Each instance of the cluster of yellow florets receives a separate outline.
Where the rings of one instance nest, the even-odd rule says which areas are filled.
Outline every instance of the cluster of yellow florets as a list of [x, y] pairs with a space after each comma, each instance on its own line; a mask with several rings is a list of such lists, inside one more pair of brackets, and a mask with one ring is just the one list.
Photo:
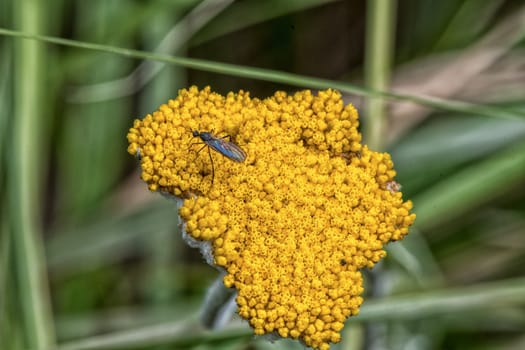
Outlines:
[[[386, 254], [382, 247], [390, 241], [403, 238], [415, 218], [410, 201], [404, 202], [394, 179], [395, 173], [389, 154], [371, 151], [360, 143], [357, 112], [352, 105], [345, 106], [339, 93], [333, 90], [320, 91], [316, 97], [308, 90], [289, 95], [281, 91], [266, 100], [251, 98], [247, 92], [231, 93], [224, 97], [206, 89], [181, 90], [178, 97], [141, 120], [136, 120], [128, 135], [129, 153], [141, 155], [142, 177], [151, 190], [160, 190], [185, 199], [180, 211], [188, 234], [195, 239], [212, 242], [214, 263], [227, 271], [223, 284], [237, 290], [238, 314], [250, 322], [256, 334], [276, 333], [283, 337], [299, 339], [309, 347], [328, 350], [330, 342], [338, 342], [344, 322], [349, 316], [357, 314], [362, 300], [362, 277], [359, 269], [372, 266]], [[248, 155], [244, 162], [237, 163], [212, 150], [213, 164], [207, 149], [200, 150], [202, 142], [191, 134], [194, 130], [212, 133], [218, 137], [226, 135]]]

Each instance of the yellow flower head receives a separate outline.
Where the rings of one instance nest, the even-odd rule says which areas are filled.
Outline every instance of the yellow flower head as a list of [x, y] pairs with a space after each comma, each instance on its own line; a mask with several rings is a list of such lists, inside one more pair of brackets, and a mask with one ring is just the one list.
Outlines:
[[[384, 245], [390, 241], [402, 239], [415, 219], [410, 201], [403, 202], [389, 154], [371, 151], [361, 143], [356, 109], [351, 105], [345, 106], [339, 92], [332, 90], [320, 91], [316, 97], [308, 90], [289, 95], [280, 91], [265, 100], [251, 98], [247, 92], [230, 93], [225, 97], [212, 92], [209, 87], [202, 90], [192, 87], [180, 91], [178, 97], [141, 120], [136, 120], [128, 135], [129, 153], [141, 156], [142, 178], [152, 190], [166, 192], [184, 199], [179, 212], [185, 223], [186, 232], [195, 240], [210, 242], [214, 264], [225, 269], [224, 285], [237, 289], [238, 314], [245, 318], [259, 335], [272, 333], [301, 340], [305, 345], [318, 349], [329, 349], [329, 343], [339, 342], [342, 325], [348, 317], [357, 314], [362, 300], [362, 277], [359, 269], [372, 266], [385, 256]], [[222, 142], [231, 142], [241, 148], [246, 155], [245, 161], [233, 162], [227, 155], [208, 148], [194, 131], [211, 133]]]

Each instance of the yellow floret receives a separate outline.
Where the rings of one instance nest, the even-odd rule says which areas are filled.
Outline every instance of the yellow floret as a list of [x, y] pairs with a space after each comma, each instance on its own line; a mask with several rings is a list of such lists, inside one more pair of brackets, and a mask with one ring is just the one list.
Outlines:
[[[169, 193], [185, 199], [179, 212], [188, 234], [194, 238], [212, 243], [215, 264], [225, 269], [224, 286], [237, 289], [238, 314], [250, 322], [255, 334], [272, 334], [298, 339], [308, 346], [318, 349], [328, 349], [330, 344], [340, 341], [340, 333], [347, 318], [358, 313], [362, 302], [363, 282], [359, 269], [372, 266], [385, 255], [383, 246], [390, 241], [402, 239], [415, 219], [410, 201], [403, 202], [400, 186], [394, 180], [395, 172], [389, 154], [371, 151], [361, 143], [356, 109], [351, 105], [345, 106], [339, 92], [332, 90], [320, 91], [316, 97], [309, 91], [301, 91], [291, 95], [281, 91], [264, 100], [251, 98], [247, 92], [230, 93], [225, 97], [215, 93], [208, 87], [201, 90], [192, 87], [180, 91], [178, 97], [159, 107], [157, 111], [134, 123], [128, 134], [128, 152], [140, 159], [143, 179], [151, 190]], [[195, 131], [210, 132], [221, 142], [232, 142], [248, 155], [243, 162], [233, 162], [227, 154], [214, 151], [191, 133]]]

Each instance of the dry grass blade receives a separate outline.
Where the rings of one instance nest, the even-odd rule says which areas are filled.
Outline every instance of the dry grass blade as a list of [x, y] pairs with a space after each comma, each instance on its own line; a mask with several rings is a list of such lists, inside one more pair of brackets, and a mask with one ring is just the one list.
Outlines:
[[[489, 69], [499, 60], [518, 42], [523, 39], [525, 32], [525, 6], [504, 20], [495, 28], [473, 45], [451, 57], [444, 64], [442, 59], [439, 65], [432, 67], [433, 73], [426, 72], [424, 82], [420, 81], [422, 74], [412, 75], [416, 80], [400, 82], [399, 78], [394, 77], [394, 91], [417, 95], [418, 94], [434, 96], [442, 98], [452, 98], [458, 95], [462, 90], [468, 90], [467, 86], [476, 76]], [[392, 107], [389, 138], [389, 142], [398, 138], [402, 134], [427, 116], [431, 110], [427, 107], [409, 102], [393, 103]], [[406, 72], [400, 76], [406, 77]]]

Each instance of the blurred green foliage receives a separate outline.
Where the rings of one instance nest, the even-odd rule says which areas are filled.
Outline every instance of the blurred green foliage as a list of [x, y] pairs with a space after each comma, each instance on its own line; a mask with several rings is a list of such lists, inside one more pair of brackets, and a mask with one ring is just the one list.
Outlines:
[[[143, 116], [177, 94], [177, 89], [195, 84], [223, 93], [243, 89], [262, 99], [278, 89], [295, 90], [297, 85], [285, 73], [344, 82], [360, 85], [371, 68], [365, 63], [365, 48], [373, 45], [365, 34], [368, 1], [301, 0], [287, 1], [129, 1], [53, 1], [20, 0], [0, 2], [0, 27], [87, 42], [233, 64], [240, 74], [194, 69], [115, 54], [0, 35], [0, 299], [0, 349], [42, 349], [57, 342], [58, 349], [281, 349], [301, 349], [298, 343], [285, 340], [272, 345], [261, 339], [252, 339], [249, 327], [237, 320], [224, 330], [204, 331], [196, 319], [207, 287], [219, 274], [203, 262], [199, 254], [181, 241], [174, 203], [149, 192], [140, 179], [136, 161], [126, 153], [126, 133], [134, 118]], [[427, 95], [442, 98], [441, 110], [402, 101], [389, 102], [385, 111], [384, 146], [392, 155], [405, 198], [413, 198], [418, 219], [407, 240], [390, 245], [387, 259], [367, 275], [369, 288], [360, 316], [349, 320], [337, 349], [520, 349], [525, 347], [525, 114], [525, 72], [524, 68], [525, 4], [516, 0], [398, 0], [394, 14], [395, 36], [387, 40], [391, 64], [380, 74], [391, 76], [390, 89], [410, 96]], [[365, 100], [373, 94], [364, 90], [358, 95], [345, 94], [346, 100], [358, 106], [365, 126], [378, 122], [366, 113]], [[282, 71], [282, 79], [251, 79], [240, 73], [248, 66]], [[481, 113], [459, 113], [455, 100], [473, 103]], [[485, 115], [505, 110], [506, 118], [490, 118]], [[372, 29], [383, 23], [369, 23]]]

